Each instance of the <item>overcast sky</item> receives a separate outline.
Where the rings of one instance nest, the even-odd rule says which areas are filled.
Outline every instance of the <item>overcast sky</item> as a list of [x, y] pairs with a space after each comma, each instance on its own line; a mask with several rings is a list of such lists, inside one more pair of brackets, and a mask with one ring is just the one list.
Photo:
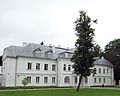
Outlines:
[[95, 40], [102, 48], [103, 49], [105, 45], [109, 43], [109, 41], [116, 39], [120, 37], [120, 0], [0, 0], [0, 55], [2, 55], [3, 51], [4, 48], [9, 46], [11, 45], [22, 46], [22, 42], [33, 43], [37, 43], [39, 44], [42, 40], [46, 46], [47, 45], [52, 44], [56, 46], [60, 45], [63, 47], [69, 47], [73, 49], [76, 38], [74, 30], [75, 24], [72, 23], [79, 17], [79, 11], [82, 10], [86, 11], [88, 16], [92, 19], [98, 19], [98, 24], [91, 26], [96, 29], [95, 32]]

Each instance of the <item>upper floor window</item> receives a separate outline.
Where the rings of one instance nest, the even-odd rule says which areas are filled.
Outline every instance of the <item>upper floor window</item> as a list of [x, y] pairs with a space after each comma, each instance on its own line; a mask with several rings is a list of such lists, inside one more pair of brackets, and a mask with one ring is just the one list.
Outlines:
[[71, 71], [71, 65], [68, 65], [68, 71]]
[[109, 73], [109, 69], [107, 69], [107, 75]]
[[29, 77], [31, 76], [27, 77], [27, 82], [30, 83], [31, 83], [31, 77]]
[[101, 73], [101, 68], [99, 68], [99, 73]]
[[48, 64], [44, 64], [44, 70], [48, 70]]
[[63, 69], [65, 72], [66, 70], [66, 64], [64, 64]]
[[27, 69], [32, 69], [32, 63], [29, 62], [27, 66]]
[[53, 64], [52, 67], [52, 71], [55, 71], [56, 69], [56, 65]]
[[103, 73], [105, 74], [105, 69], [103, 69]]
[[40, 63], [36, 63], [36, 70], [40, 70]]
[[70, 79], [67, 75], [64, 79], [64, 83], [70, 83]]

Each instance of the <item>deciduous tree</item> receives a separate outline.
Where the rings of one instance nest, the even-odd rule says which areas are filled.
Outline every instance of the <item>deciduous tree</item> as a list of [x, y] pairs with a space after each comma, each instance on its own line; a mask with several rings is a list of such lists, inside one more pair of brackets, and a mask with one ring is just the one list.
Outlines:
[[75, 27], [75, 32], [77, 33], [75, 33], [78, 38], [75, 43], [75, 50], [73, 55], [71, 59], [71, 61], [75, 64], [73, 65], [74, 71], [74, 73], [79, 76], [79, 82], [77, 87], [77, 91], [79, 91], [80, 85], [83, 77], [90, 76], [91, 72], [92, 72], [92, 68], [94, 64], [92, 63], [95, 61], [95, 57], [97, 57], [99, 52], [100, 52], [100, 47], [96, 44], [95, 43], [93, 39], [94, 35], [94, 33], [95, 29], [91, 28], [91, 24], [94, 23], [98, 22], [97, 21], [97, 20], [93, 22], [92, 22], [90, 17], [87, 14], [86, 16], [86, 12], [82, 11], [78, 12], [80, 13], [80, 15], [78, 19], [74, 22], [76, 26]]

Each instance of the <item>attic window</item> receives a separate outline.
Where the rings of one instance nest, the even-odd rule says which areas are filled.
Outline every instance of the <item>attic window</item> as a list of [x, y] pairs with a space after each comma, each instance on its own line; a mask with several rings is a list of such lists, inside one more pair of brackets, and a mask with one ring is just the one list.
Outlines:
[[33, 52], [39, 51], [38, 52], [42, 50], [39, 48], [35, 49]]
[[34, 56], [41, 56], [41, 50], [42, 49], [38, 48], [34, 50], [33, 53]]

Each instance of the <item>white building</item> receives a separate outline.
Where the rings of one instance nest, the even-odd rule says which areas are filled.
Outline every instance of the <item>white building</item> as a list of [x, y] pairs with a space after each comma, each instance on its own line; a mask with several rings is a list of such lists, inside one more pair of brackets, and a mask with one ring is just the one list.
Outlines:
[[[73, 50], [62, 48], [49, 45], [51, 46], [48, 46], [39, 44], [35, 44], [31, 43], [30, 44], [26, 44], [22, 47], [18, 46], [11, 46], [4, 49], [3, 55], [2, 78], [2, 86], [23, 86], [21, 82], [26, 76], [28, 81], [29, 82], [27, 86], [76, 86], [78, 80], [77, 76], [73, 73], [72, 64], [74, 64], [70, 61], [71, 55], [72, 57]], [[109, 85], [113, 84], [113, 69], [111, 63], [106, 60], [103, 58], [96, 61], [95, 62], [95, 66], [94, 66], [97, 70], [97, 74], [89, 76], [88, 78], [83, 78], [81, 87], [82, 86], [86, 86], [103, 85], [101, 84]]]

